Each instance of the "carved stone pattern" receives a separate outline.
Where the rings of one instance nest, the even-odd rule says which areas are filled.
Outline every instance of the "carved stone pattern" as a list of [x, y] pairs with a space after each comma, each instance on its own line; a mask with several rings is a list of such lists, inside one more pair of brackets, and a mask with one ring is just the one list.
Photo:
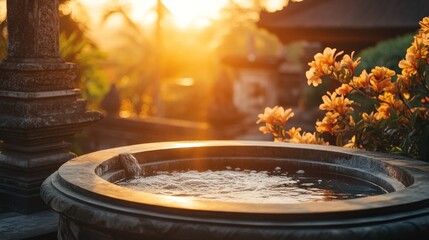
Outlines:
[[69, 70], [46, 71], [1, 71], [0, 80], [0, 89], [4, 90], [19, 91], [45, 91], [67, 89], [71, 89], [75, 88], [75, 82], [76, 74], [74, 70]]
[[68, 99], [58, 99], [52, 100], [52, 99], [36, 101], [27, 101], [12, 99], [4, 99], [0, 98], [0, 109], [2, 109], [0, 116], [4, 115], [20, 117], [42, 117], [55, 115], [72, 114], [84, 114], [86, 111], [86, 100], [76, 100], [71, 97]]

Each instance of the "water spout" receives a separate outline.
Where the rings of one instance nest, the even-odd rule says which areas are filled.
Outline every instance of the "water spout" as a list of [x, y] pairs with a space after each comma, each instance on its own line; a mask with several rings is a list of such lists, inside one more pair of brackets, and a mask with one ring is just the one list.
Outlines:
[[117, 157], [119, 157], [119, 161], [120, 161], [125, 171], [126, 176], [129, 177], [138, 178], [140, 175], [142, 171], [142, 169], [137, 160], [132, 154], [128, 153], [122, 153]]

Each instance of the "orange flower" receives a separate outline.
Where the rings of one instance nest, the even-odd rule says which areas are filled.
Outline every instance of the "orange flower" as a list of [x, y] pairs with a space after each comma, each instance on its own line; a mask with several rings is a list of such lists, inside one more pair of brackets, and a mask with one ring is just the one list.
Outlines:
[[[424, 31], [420, 31], [414, 38], [414, 40], [411, 45], [408, 49], [404, 60], [399, 61], [399, 66], [402, 70], [402, 75], [403, 75], [409, 78], [417, 74], [417, 69], [419, 65], [419, 61], [420, 59], [428, 62], [429, 52], [428, 50], [429, 46], [429, 33], [427, 29]], [[427, 24], [428, 18], [426, 18], [420, 23]], [[423, 24], [422, 27], [423, 30]]]
[[325, 116], [322, 121], [317, 121], [316, 124], [316, 131], [320, 133], [322, 133], [326, 132], [332, 134], [330, 135], [334, 135], [335, 131], [339, 128], [337, 125], [339, 114], [335, 112], [336, 113], [331, 112], [327, 112]]
[[353, 111], [353, 109], [350, 105], [354, 102], [346, 98], [342, 95], [338, 96], [339, 95], [335, 92], [333, 93], [327, 92], [328, 95], [324, 95], [322, 98], [323, 102], [319, 107], [320, 110], [333, 111], [338, 113], [343, 116], [352, 111]]
[[318, 53], [314, 56], [314, 60], [308, 64], [310, 68], [307, 72], [306, 70], [307, 84], [310, 85], [317, 86], [322, 83], [322, 77], [331, 75], [335, 71], [339, 71], [341, 68], [341, 64], [335, 62], [336, 58], [344, 52], [342, 51], [335, 54], [336, 50], [328, 47], [324, 49], [323, 53]]
[[350, 72], [350, 75], [354, 75], [353, 74], [356, 68], [360, 63], [361, 62], [361, 58], [359, 57], [354, 61], [353, 62], [354, 54], [355, 52], [353, 51], [350, 56], [347, 54], [344, 55], [341, 61], [341, 66], [344, 66], [348, 68]]
[[334, 63], [336, 59], [339, 55], [343, 54], [343, 51], [339, 52], [336, 54], [335, 55], [336, 50], [334, 47], [334, 49], [327, 47], [326, 47], [323, 52], [323, 54], [321, 53], [317, 53], [314, 58], [316, 62], [324, 63], [322, 64], [325, 65], [330, 66], [334, 65]]
[[272, 109], [268, 107], [266, 108], [265, 109], [264, 114], [259, 114], [258, 116], [259, 118], [256, 123], [258, 124], [262, 122], [273, 124], [280, 123], [281, 125], [285, 125], [288, 119], [289, 119], [294, 116], [294, 113], [293, 113], [291, 108], [284, 110], [283, 107], [276, 106]]
[[342, 95], [346, 95], [350, 93], [353, 89], [349, 84], [342, 84], [341, 87], [338, 88], [334, 91], [338, 94]]
[[[356, 148], [354, 149], [358, 148], [356, 146], [356, 137], [355, 135], [348, 141], [349, 142], [342, 147], [349, 148]], [[359, 146], [360, 149], [364, 149], [363, 146]]]
[[316, 133], [310, 133], [304, 132], [302, 135], [298, 133], [294, 137], [290, 139], [290, 142], [295, 143], [315, 144], [317, 144], [328, 145], [329, 143], [324, 142], [323, 139], [318, 138], [316, 137]]
[[354, 77], [352, 81], [350, 83], [351, 86], [355, 88], [364, 88], [368, 87], [369, 83], [369, 75], [366, 70], [363, 70], [359, 77]]
[[363, 113], [362, 116], [362, 117], [365, 122], [373, 124], [374, 123], [377, 121], [375, 117], [375, 116], [374, 112], [372, 112], [368, 115], [367, 113]]
[[288, 142], [288, 140], [284, 138], [280, 137], [275, 137], [274, 140], [274, 142]]
[[258, 124], [262, 122], [268, 123], [272, 124], [274, 120], [273, 113], [278, 107], [279, 106], [275, 106], [273, 109], [266, 107], [263, 114], [259, 114], [258, 117], [259, 118], [256, 123]]
[[417, 68], [415, 64], [415, 62], [417, 62], [411, 55], [410, 57], [408, 53], [405, 60], [401, 60], [398, 65], [402, 70], [402, 75], [408, 77], [408, 78], [416, 74], [417, 72]]
[[276, 106], [273, 108], [268, 108], [270, 107], [265, 108], [264, 114], [259, 114], [258, 116], [259, 118], [256, 123], [258, 123], [257, 124], [265, 122], [265, 126], [261, 126], [259, 129], [262, 133], [267, 134], [273, 134], [273, 135], [276, 139], [278, 138], [280, 139], [284, 137], [284, 132], [286, 125], [287, 121], [292, 117], [295, 115], [294, 114], [290, 108], [286, 110], [283, 109], [283, 107]]
[[386, 92], [385, 93], [381, 95], [380, 94], [378, 98], [381, 102], [382, 100], [382, 104], [386, 104], [392, 107], [396, 110], [399, 111], [403, 111], [405, 106], [402, 100], [397, 99], [394, 97], [396, 96], [390, 93]]
[[[398, 74], [397, 77], [397, 82], [399, 86], [402, 92], [405, 89], [403, 88], [407, 89], [413, 86], [412, 85], [411, 79], [408, 75], [404, 75]], [[405, 60], [400, 60], [403, 61]]]
[[377, 109], [377, 111], [374, 115], [375, 119], [378, 121], [383, 119], [387, 119], [390, 118], [390, 113], [391, 107], [390, 105], [386, 103], [382, 103]]
[[419, 56], [421, 59], [425, 59], [427, 56], [429, 52], [428, 53], [429, 37], [429, 32], [426, 32], [420, 31], [414, 38], [418, 49], [420, 54]]
[[386, 92], [384, 93], [385, 94], [379, 95], [378, 99], [381, 101], [390, 105], [393, 106], [395, 101], [395, 96], [393, 94]]
[[429, 17], [426, 17], [422, 19], [419, 23], [421, 27], [421, 31], [426, 32], [428, 32], [429, 30]]
[[348, 141], [349, 142], [342, 147], [349, 148], [356, 148], [355, 145], [355, 136], [354, 136]]
[[274, 112], [274, 116], [275, 120], [279, 122], [280, 124], [284, 126], [288, 120], [294, 116], [294, 113], [293, 113], [291, 108], [284, 110], [283, 107], [278, 107]]
[[369, 77], [371, 87], [374, 92], [380, 93], [384, 91], [391, 92], [396, 92], [396, 88], [394, 84], [392, 83], [391, 78], [391, 77], [395, 75], [394, 71], [388, 68], [384, 67], [378, 67], [378, 66], [371, 70], [371, 73]]
[[300, 134], [301, 130], [301, 128], [296, 128], [294, 127], [290, 129], [286, 132], [287, 134], [287, 136], [288, 134], [290, 138], [294, 138], [296, 136]]
[[259, 127], [259, 131], [260, 131], [265, 134], [270, 134], [277, 135], [276, 131], [273, 129], [273, 125], [272, 125], [268, 123], [266, 123], [266, 126], [263, 126]]
[[320, 78], [323, 76], [318, 73], [317, 72], [315, 68], [310, 68], [306, 73], [307, 83], [309, 86], [312, 85], [315, 87], [322, 83], [322, 79]]

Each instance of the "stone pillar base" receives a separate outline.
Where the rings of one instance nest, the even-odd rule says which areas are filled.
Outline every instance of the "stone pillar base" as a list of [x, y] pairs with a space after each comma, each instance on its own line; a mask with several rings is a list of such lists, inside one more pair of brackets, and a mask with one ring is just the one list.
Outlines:
[[76, 156], [70, 152], [62, 151], [57, 152], [42, 156], [43, 155], [37, 156], [39, 154], [27, 155], [21, 155], [4, 153], [0, 154], [0, 204], [2, 209], [4, 210], [17, 212], [25, 214], [32, 213], [47, 208], [47, 207], [40, 198], [40, 186], [45, 179], [60, 166], [68, 160]]

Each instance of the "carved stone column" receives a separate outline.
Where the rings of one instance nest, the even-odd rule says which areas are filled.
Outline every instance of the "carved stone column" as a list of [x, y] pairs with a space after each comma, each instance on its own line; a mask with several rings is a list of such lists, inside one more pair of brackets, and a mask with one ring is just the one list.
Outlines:
[[39, 195], [39, 191], [42, 181], [64, 163], [76, 155], [65, 150], [70, 145], [65, 141], [87, 125], [101, 119], [102, 115], [98, 112], [86, 111], [86, 101], [80, 98], [80, 90], [75, 88], [76, 70], [76, 64], [64, 62], [60, 57], [59, 48], [59, 23], [58, 0], [7, 0], [8, 38], [8, 55], [6, 59], [0, 66], [0, 138], [3, 142], [1, 146], [0, 161], [0, 204], [8, 209], [26, 213], [36, 211], [44, 207]]

